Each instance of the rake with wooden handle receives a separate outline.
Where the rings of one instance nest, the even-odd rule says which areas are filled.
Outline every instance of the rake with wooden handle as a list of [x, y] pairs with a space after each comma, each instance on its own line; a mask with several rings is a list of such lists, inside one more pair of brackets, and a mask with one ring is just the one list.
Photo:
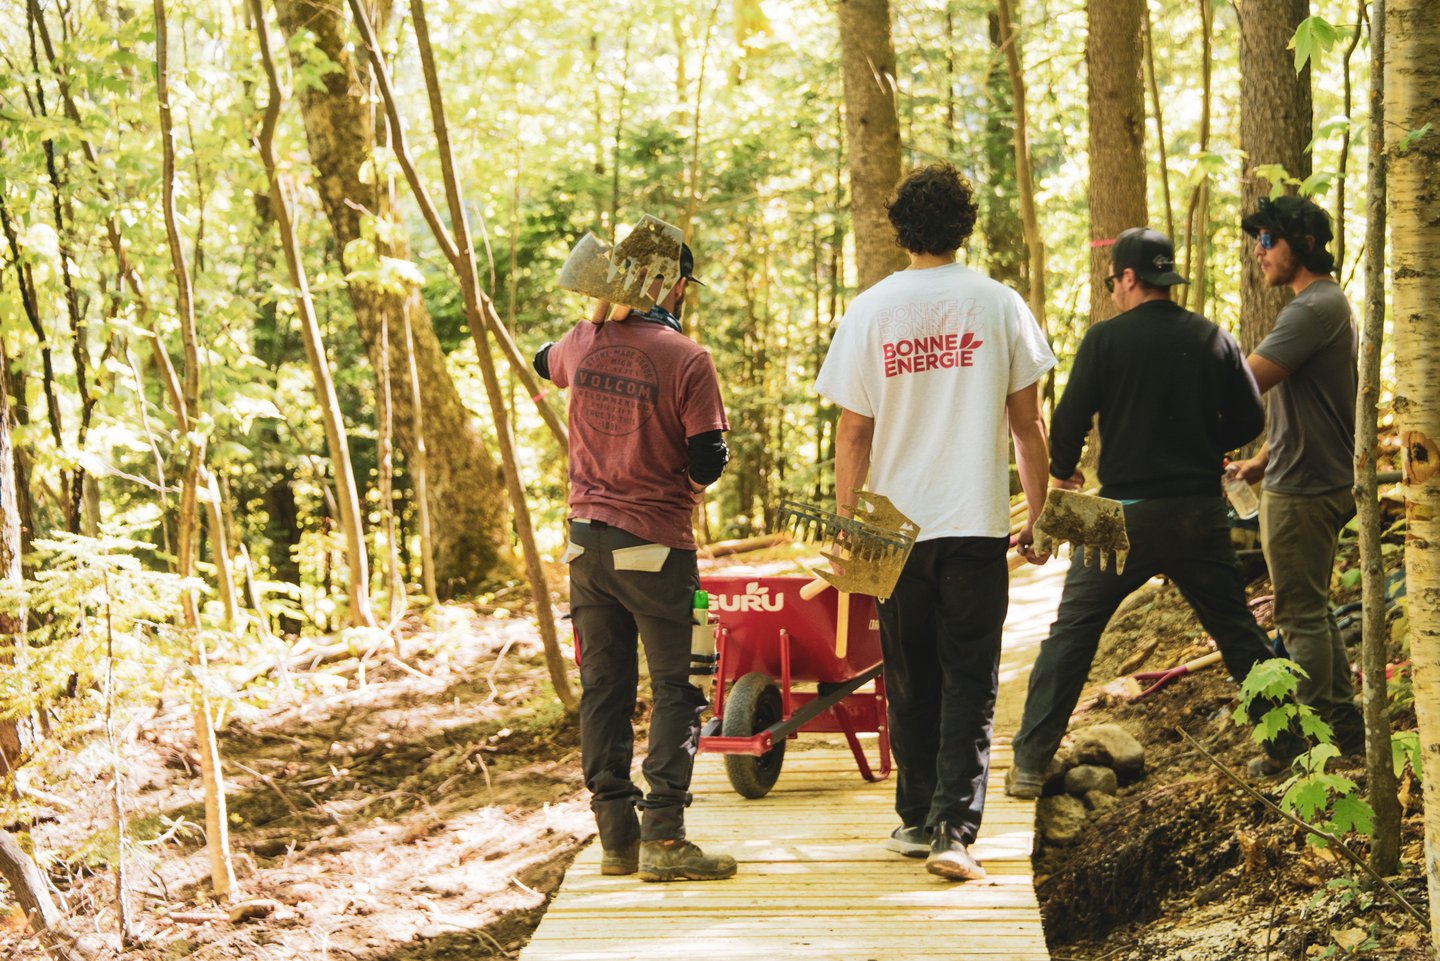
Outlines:
[[844, 658], [848, 645], [849, 594], [864, 593], [883, 601], [889, 597], [909, 555], [920, 529], [884, 496], [856, 489], [856, 503], [851, 518], [793, 500], [782, 500], [778, 522], [795, 536], [812, 543], [828, 544], [829, 549], [820, 553], [834, 565], [832, 570], [812, 569], [815, 579], [800, 589], [801, 598], [810, 599], [831, 585], [837, 590], [837, 618], [836, 655]]

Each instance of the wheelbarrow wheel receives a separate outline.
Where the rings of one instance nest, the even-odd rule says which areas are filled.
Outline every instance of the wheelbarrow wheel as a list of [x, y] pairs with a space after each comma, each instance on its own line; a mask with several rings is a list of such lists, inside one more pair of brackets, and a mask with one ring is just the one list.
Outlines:
[[[763, 731], [782, 720], [782, 701], [779, 690], [765, 673], [753, 672], [743, 676], [734, 684], [724, 702], [722, 732], [723, 736], [748, 737]], [[785, 752], [785, 740], [781, 738], [767, 754], [759, 756], [731, 754], [725, 756], [726, 773], [735, 791], [744, 797], [754, 799], [766, 796], [778, 779]]]

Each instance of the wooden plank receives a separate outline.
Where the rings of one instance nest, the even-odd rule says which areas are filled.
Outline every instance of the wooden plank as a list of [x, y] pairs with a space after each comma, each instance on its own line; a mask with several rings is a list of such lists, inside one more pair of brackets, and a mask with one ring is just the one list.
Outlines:
[[[708, 850], [733, 854], [741, 864], [736, 878], [721, 883], [646, 884], [635, 877], [601, 877], [598, 846], [591, 845], [578, 856], [520, 961], [649, 961], [658, 956], [724, 956], [727, 961], [957, 961], [963, 959], [1048, 960], [1031, 874], [1034, 804], [1004, 797], [1002, 780], [1012, 761], [1008, 736], [1018, 721], [1029, 661], [1048, 627], [1064, 566], [1051, 564], [1040, 573], [1053, 581], [1046, 612], [1032, 610], [1048, 596], [1037, 589], [1035, 602], [1012, 600], [1006, 643], [996, 723], [997, 737], [993, 750], [984, 823], [972, 852], [987, 866], [987, 879], [960, 884], [928, 875], [921, 860], [900, 857], [882, 846], [898, 821], [893, 810], [893, 784], [864, 782], [844, 741], [807, 736], [789, 743], [780, 781], [767, 797], [750, 801], [734, 793], [725, 774], [723, 756], [707, 755], [698, 758], [686, 833]], [[873, 735], [863, 739], [872, 764], [878, 755]]]

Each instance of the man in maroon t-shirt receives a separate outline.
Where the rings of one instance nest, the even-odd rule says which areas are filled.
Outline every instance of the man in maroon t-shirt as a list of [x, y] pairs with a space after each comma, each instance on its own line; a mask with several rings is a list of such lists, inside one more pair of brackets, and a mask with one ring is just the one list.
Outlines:
[[[535, 369], [560, 387], [570, 387], [570, 536], [571, 610], [582, 682], [581, 719], [582, 764], [602, 847], [602, 874], [638, 874], [646, 881], [725, 879], [736, 873], [733, 857], [707, 855], [685, 839], [684, 817], [705, 695], [690, 681], [691, 611], [699, 582], [691, 517], [703, 488], [718, 479], [729, 457], [722, 435], [729, 428], [710, 354], [681, 333], [679, 319], [694, 260], [683, 246], [679, 277], [651, 310], [641, 313], [599, 302], [590, 323], [580, 323], [557, 344], [546, 344], [535, 357]], [[645, 649], [653, 697], [649, 747], [642, 768], [650, 791], [644, 795], [629, 777], [633, 751], [632, 715], [638, 685], [637, 636]], [[662, 277], [651, 290], [658, 298], [669, 279]]]

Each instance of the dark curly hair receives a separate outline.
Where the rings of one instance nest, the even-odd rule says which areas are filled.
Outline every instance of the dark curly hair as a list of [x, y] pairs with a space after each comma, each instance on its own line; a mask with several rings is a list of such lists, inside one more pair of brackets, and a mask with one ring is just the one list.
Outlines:
[[945, 254], [960, 248], [971, 235], [977, 216], [973, 185], [949, 163], [940, 162], [913, 171], [900, 182], [887, 206], [888, 216], [897, 233], [897, 244], [908, 252], [919, 254]]

